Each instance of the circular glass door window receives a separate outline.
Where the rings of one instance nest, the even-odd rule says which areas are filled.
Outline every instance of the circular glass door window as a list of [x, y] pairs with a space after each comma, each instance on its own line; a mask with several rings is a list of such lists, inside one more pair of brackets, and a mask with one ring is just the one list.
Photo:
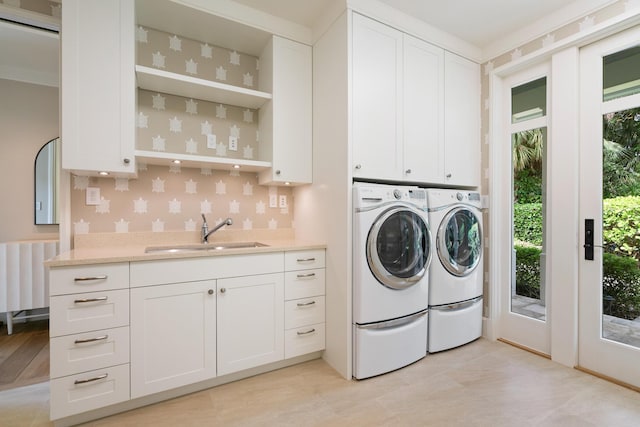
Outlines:
[[437, 249], [440, 260], [445, 269], [455, 276], [464, 276], [470, 274], [476, 267], [480, 261], [482, 249], [481, 229], [479, 221], [475, 214], [467, 208], [456, 208], [449, 212], [444, 218], [438, 231], [437, 242]]
[[369, 233], [367, 241], [367, 258], [370, 269], [379, 282], [392, 289], [406, 289], [417, 283], [426, 273], [430, 260], [430, 233], [428, 225], [420, 214], [415, 211], [405, 207], [394, 207], [382, 213], [375, 221]]

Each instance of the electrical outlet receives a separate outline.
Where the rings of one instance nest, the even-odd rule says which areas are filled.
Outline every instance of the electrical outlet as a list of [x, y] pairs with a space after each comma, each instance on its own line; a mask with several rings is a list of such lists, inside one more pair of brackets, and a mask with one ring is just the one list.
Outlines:
[[278, 203], [277, 194], [270, 194], [269, 197], [269, 207], [272, 208], [276, 208], [278, 207]]
[[285, 195], [280, 195], [279, 198], [279, 207], [282, 208], [286, 208], [287, 206], [287, 196]]
[[217, 145], [217, 139], [215, 134], [207, 134], [207, 148], [212, 149], [216, 149]]
[[91, 206], [99, 205], [101, 200], [100, 195], [100, 188], [98, 187], [87, 187], [86, 190], [86, 199], [85, 201], [86, 205]]
[[237, 151], [238, 149], [238, 144], [237, 137], [233, 136], [229, 136], [229, 150], [232, 151]]

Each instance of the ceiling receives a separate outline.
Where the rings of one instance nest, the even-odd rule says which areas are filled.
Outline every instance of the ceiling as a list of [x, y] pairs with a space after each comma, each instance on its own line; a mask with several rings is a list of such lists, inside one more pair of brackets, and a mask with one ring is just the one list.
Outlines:
[[[614, 2], [611, 0], [452, 0], [377, 0], [450, 34], [482, 50], [501, 43], [507, 36], [511, 36], [525, 28], [541, 23], [536, 28], [541, 35], [588, 13], [605, 4]], [[311, 28], [316, 18], [336, 0], [233, 0], [236, 2]], [[519, 44], [529, 40], [522, 40]]]

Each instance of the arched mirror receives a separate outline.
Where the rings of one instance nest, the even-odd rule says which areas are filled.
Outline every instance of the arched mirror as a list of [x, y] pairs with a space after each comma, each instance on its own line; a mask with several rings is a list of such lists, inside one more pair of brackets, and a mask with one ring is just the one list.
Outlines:
[[58, 204], [59, 182], [60, 138], [56, 138], [44, 144], [37, 154], [35, 161], [34, 189], [35, 199], [35, 212], [34, 216], [36, 225], [59, 224]]

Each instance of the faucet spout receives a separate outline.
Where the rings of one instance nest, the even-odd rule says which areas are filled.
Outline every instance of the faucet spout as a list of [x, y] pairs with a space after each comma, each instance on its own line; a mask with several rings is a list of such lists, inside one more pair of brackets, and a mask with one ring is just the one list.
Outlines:
[[202, 243], [207, 245], [209, 236], [224, 226], [233, 224], [233, 220], [231, 218], [227, 218], [219, 224], [209, 231], [206, 219], [203, 213], [202, 215], [203, 219], [202, 234]]

